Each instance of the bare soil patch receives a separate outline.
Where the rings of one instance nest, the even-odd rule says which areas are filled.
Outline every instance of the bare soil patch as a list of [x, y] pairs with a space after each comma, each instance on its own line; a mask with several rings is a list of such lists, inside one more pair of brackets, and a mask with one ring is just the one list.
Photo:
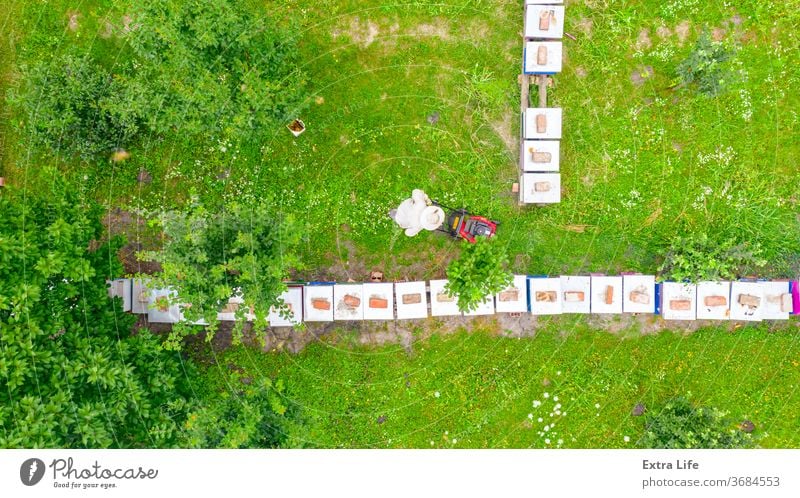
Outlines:
[[688, 20], [684, 20], [678, 24], [675, 28], [675, 32], [680, 42], [683, 43], [687, 40], [691, 32], [691, 24]]
[[576, 28], [587, 37], [590, 38], [592, 37], [593, 27], [593, 23], [592, 19], [586, 18], [581, 18], [576, 24]]
[[649, 30], [645, 28], [640, 31], [635, 44], [636, 49], [641, 50], [648, 49], [652, 46], [652, 42], [649, 35]]
[[512, 119], [513, 119], [511, 111], [506, 111], [503, 115], [500, 120], [489, 123], [492, 129], [502, 141], [510, 153], [515, 154], [519, 147], [519, 140], [517, 136], [512, 133]]
[[647, 80], [652, 78], [654, 74], [653, 66], [641, 66], [635, 70], [631, 73], [630, 78], [631, 82], [636, 86], [642, 86]]
[[68, 13], [68, 29], [73, 32], [75, 32], [80, 28], [79, 21], [80, 13], [72, 11]]

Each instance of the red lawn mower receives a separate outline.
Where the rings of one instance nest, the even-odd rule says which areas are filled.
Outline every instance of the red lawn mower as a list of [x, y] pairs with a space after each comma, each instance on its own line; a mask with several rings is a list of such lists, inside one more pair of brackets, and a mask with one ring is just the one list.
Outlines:
[[456, 238], [462, 238], [471, 243], [475, 243], [477, 237], [485, 237], [490, 238], [495, 235], [499, 222], [480, 216], [472, 215], [465, 209], [456, 209], [448, 208], [439, 203], [434, 202], [434, 204], [443, 208], [448, 212], [445, 223], [438, 229]]

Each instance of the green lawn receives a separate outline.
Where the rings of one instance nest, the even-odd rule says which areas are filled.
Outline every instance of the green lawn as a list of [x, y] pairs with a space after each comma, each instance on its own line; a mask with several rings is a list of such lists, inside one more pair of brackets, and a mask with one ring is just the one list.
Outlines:
[[[455, 252], [451, 242], [427, 233], [410, 240], [402, 237], [383, 214], [418, 187], [446, 203], [467, 206], [502, 221], [500, 236], [515, 257], [515, 271], [539, 273], [633, 269], [655, 271], [657, 253], [676, 232], [709, 231], [715, 236], [762, 243], [776, 276], [798, 270], [795, 234], [799, 233], [796, 163], [800, 160], [800, 147], [791, 131], [799, 125], [800, 77], [792, 68], [798, 64], [797, 11], [790, 3], [741, 1], [724, 4], [683, 0], [573, 4], [567, 7], [566, 30], [578, 40], [565, 39], [565, 71], [557, 76], [550, 103], [566, 110], [562, 150], [563, 202], [558, 206], [520, 208], [509, 190], [516, 177], [522, 13], [519, 1], [461, 1], [448, 6], [426, 1], [376, 6], [367, 2], [265, 2], [279, 13], [300, 18], [304, 67], [311, 79], [307, 109], [301, 114], [309, 130], [297, 140], [281, 125], [265, 131], [259, 144], [178, 143], [151, 137], [131, 147], [132, 161], [116, 166], [66, 168], [110, 206], [148, 213], [183, 203], [192, 192], [212, 204], [231, 198], [266, 201], [303, 217], [314, 234], [302, 255], [313, 269], [351, 258], [384, 268], [391, 278], [412, 268], [423, 276], [441, 275], [441, 261]], [[125, 61], [125, 48], [119, 35], [126, 2], [56, 2], [15, 2], [6, 8], [7, 25], [15, 26], [17, 62], [69, 50], [94, 53], [109, 65]], [[677, 64], [688, 55], [699, 32], [717, 29], [736, 54], [729, 66], [737, 74], [727, 91], [713, 99], [688, 88], [671, 89]], [[28, 158], [23, 140], [4, 155], [3, 168], [15, 182], [50, 157]], [[139, 167], [152, 172], [153, 183], [142, 187], [135, 182]], [[69, 12], [79, 12], [77, 31], [68, 29]], [[106, 19], [117, 27], [114, 36], [103, 37]], [[637, 86], [631, 76], [647, 73], [653, 73]], [[440, 119], [434, 127], [426, 119], [437, 111]], [[345, 251], [345, 240], [354, 242], [354, 251]], [[225, 169], [232, 171], [228, 180], [218, 178]]]
[[[446, 5], [430, 0], [404, 2], [253, 0], [261, 9], [298, 17], [302, 34], [301, 50], [311, 89], [302, 117], [309, 130], [296, 140], [282, 124], [265, 130], [259, 143], [200, 143], [149, 136], [130, 146], [131, 159], [123, 163], [80, 164], [31, 150], [10, 124], [17, 120], [3, 101], [0, 128], [0, 177], [35, 190], [40, 165], [54, 162], [75, 183], [108, 206], [146, 217], [183, 203], [193, 194], [213, 207], [232, 199], [277, 205], [308, 223], [311, 234], [301, 254], [308, 268], [302, 275], [342, 277], [344, 267], [360, 280], [371, 267], [383, 268], [388, 279], [443, 277], [445, 262], [457, 252], [457, 243], [430, 233], [407, 239], [383, 215], [418, 187], [448, 205], [467, 206], [502, 222], [498, 238], [509, 247], [515, 272], [535, 274], [623, 270], [656, 271], [659, 253], [675, 234], [707, 232], [714, 237], [761, 243], [770, 264], [763, 276], [796, 276], [800, 271], [797, 243], [800, 232], [798, 180], [800, 109], [800, 7], [798, 0], [703, 2], [699, 0], [567, 2], [566, 29], [564, 71], [556, 76], [550, 102], [565, 110], [561, 165], [564, 201], [556, 206], [520, 208], [510, 186], [517, 178], [522, 15], [520, 0], [456, 0]], [[308, 444], [327, 447], [545, 447], [545, 437], [561, 447], [622, 447], [634, 445], [643, 421], [628, 414], [637, 401], [653, 406], [680, 394], [755, 421], [764, 447], [798, 447], [798, 338], [795, 323], [773, 333], [758, 325], [735, 331], [705, 330], [686, 336], [670, 332], [641, 337], [634, 328], [618, 336], [589, 329], [579, 317], [545, 320], [536, 338], [498, 338], [494, 325], [487, 331], [434, 336], [414, 346], [412, 354], [398, 347], [363, 349], [330, 339], [297, 355], [265, 354], [242, 348], [231, 350], [219, 364], [236, 363], [252, 374], [282, 377], [308, 417]], [[0, 6], [0, 90], [5, 92], [18, 76], [20, 66], [52, 54], [91, 53], [110, 68], [128, 61], [122, 33], [131, 0], [13, 0]], [[675, 85], [675, 70], [703, 30], [711, 31], [736, 53], [728, 65], [735, 74], [724, 93], [712, 98]], [[210, 368], [202, 381], [204, 389], [228, 389], [228, 368]], [[539, 435], [557, 395], [565, 413], [548, 436]], [[136, 183], [140, 167], [152, 174], [152, 184]]]
[[[668, 332], [629, 339], [589, 329], [580, 318], [545, 321], [534, 338], [503, 338], [481, 331], [441, 335], [414, 344], [412, 355], [397, 345], [378, 349], [342, 348], [342, 331], [297, 355], [286, 353], [268, 354], [242, 347], [215, 358], [217, 364], [207, 368], [203, 383], [206, 389], [235, 390], [241, 378], [278, 377], [289, 385], [288, 396], [301, 406], [308, 423], [307, 445], [323, 447], [504, 448], [554, 447], [573, 448], [633, 448], [643, 429], [643, 418], [631, 416], [631, 409], [640, 401], [653, 411], [674, 396], [685, 395], [697, 403], [727, 411], [735, 422], [747, 419], [755, 422], [762, 447], [799, 447], [797, 407], [800, 403], [800, 339], [795, 331], [771, 332], [765, 327], [746, 328], [733, 333], [720, 329], [704, 329], [690, 335]], [[245, 370], [233, 374], [227, 366], [233, 362]], [[555, 421], [555, 426], [544, 434], [543, 427]], [[560, 417], [553, 409], [560, 403]]]

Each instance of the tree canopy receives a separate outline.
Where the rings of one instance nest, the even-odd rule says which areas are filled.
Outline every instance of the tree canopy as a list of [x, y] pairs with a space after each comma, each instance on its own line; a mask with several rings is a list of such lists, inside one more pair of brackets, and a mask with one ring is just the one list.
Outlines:
[[163, 271], [153, 277], [153, 285], [175, 290], [177, 294], [173, 301], [183, 305], [184, 323], [176, 326], [170, 340], [171, 347], [180, 348], [181, 336], [192, 331], [188, 324], [204, 320], [208, 324], [209, 340], [217, 327], [217, 314], [233, 296], [241, 297], [245, 303], [234, 310], [237, 326], [234, 331], [234, 342], [241, 340], [242, 325], [250, 312], [254, 314], [254, 327], [260, 330], [266, 326], [271, 307], [281, 307], [280, 296], [286, 289], [284, 281], [288, 278], [290, 269], [300, 265], [295, 249], [302, 237], [301, 227], [290, 218], [282, 216], [263, 205], [247, 206], [232, 204], [224, 210], [212, 212], [196, 202], [183, 211], [166, 212], [160, 220], [165, 237], [163, 248], [159, 251], [143, 253], [142, 257], [160, 262]]
[[302, 101], [305, 79], [298, 67], [296, 44], [291, 29], [283, 27], [272, 17], [253, 11], [247, 2], [232, 0], [146, 0], [137, 4], [134, 14], [136, 27], [128, 36], [136, 61], [128, 80], [128, 93], [152, 131], [160, 133], [178, 131], [185, 134], [248, 136], [291, 116]]
[[103, 234], [99, 207], [69, 189], [55, 172], [49, 190], [33, 194], [6, 189], [0, 193], [0, 447], [12, 448], [23, 447], [166, 447], [178, 444], [185, 407], [186, 378], [179, 357], [162, 349], [159, 340], [146, 330], [131, 333], [134, 317], [122, 312], [119, 301], [108, 298], [106, 279], [116, 276], [122, 269], [116, 258], [119, 239], [97, 245]]
[[751, 436], [737, 429], [726, 413], [714, 408], [694, 406], [686, 397], [678, 397], [668, 401], [658, 412], [646, 416], [644, 434], [639, 442], [639, 446], [645, 448], [676, 449], [701, 449], [744, 448], [752, 445]]
[[445, 290], [452, 296], [457, 296], [459, 309], [465, 312], [472, 311], [489, 296], [505, 289], [513, 281], [513, 276], [508, 270], [508, 257], [505, 247], [493, 239], [479, 237], [474, 244], [464, 244], [460, 256], [449, 264], [447, 271], [448, 282]]

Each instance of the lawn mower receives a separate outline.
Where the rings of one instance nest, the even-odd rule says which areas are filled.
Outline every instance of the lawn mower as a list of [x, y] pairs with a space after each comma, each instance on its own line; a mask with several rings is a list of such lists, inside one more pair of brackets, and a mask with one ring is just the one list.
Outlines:
[[462, 238], [471, 243], [475, 243], [477, 237], [485, 237], [489, 238], [495, 235], [499, 222], [484, 217], [471, 214], [465, 209], [456, 209], [448, 208], [439, 203], [434, 202], [434, 205], [441, 207], [447, 211], [446, 221], [438, 230], [446, 233], [455, 238]]
[[388, 214], [401, 228], [405, 229], [405, 235], [411, 237], [417, 235], [421, 230], [436, 231], [442, 231], [455, 238], [460, 238], [474, 244], [477, 237], [494, 237], [499, 222], [480, 216], [473, 215], [466, 209], [453, 209], [432, 200], [421, 190], [415, 189], [412, 193], [411, 198], [404, 200], [396, 209], [390, 210]]

